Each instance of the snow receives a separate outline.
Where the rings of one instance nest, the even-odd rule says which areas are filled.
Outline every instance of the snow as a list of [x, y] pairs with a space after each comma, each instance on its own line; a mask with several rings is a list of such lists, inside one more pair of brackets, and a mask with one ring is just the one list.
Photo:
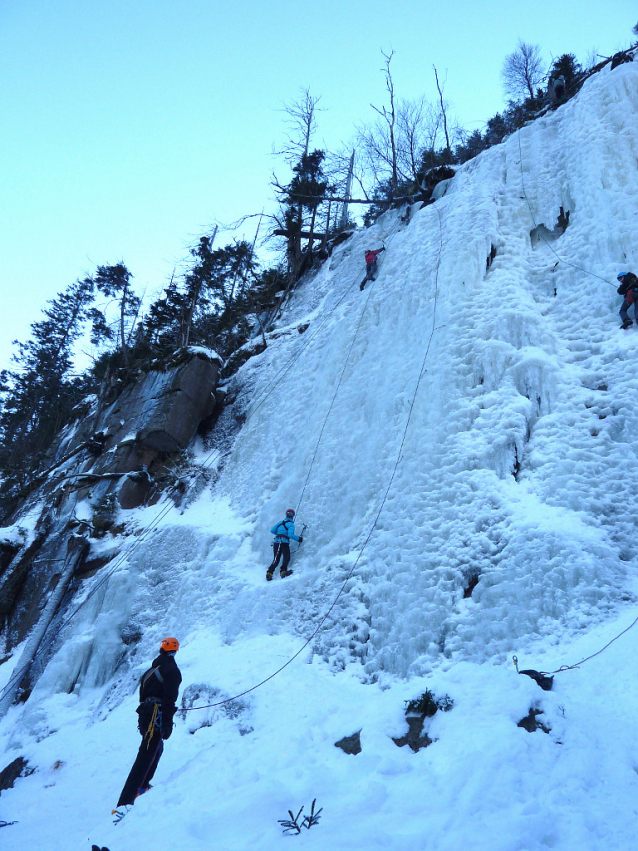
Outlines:
[[191, 346], [186, 347], [189, 354], [197, 355], [201, 356], [210, 361], [219, 363], [220, 365], [223, 364], [223, 358], [214, 350], [206, 347], [198, 346]]
[[[4, 764], [23, 754], [37, 770], [1, 796], [0, 819], [20, 821], [1, 834], [6, 849], [106, 846], [121, 851], [152, 845], [159, 849], [270, 849], [295, 841], [307, 848], [502, 851], [634, 849], [638, 821], [636, 627], [580, 667], [556, 674], [554, 691], [546, 693], [512, 666], [548, 671], [575, 664], [603, 647], [636, 619], [635, 526], [638, 335], [619, 330], [616, 273], [637, 267], [638, 64], [592, 76], [577, 97], [459, 169], [442, 199], [412, 215], [406, 226], [394, 211], [336, 248], [330, 260], [292, 294], [278, 329], [309, 329], [271, 336], [267, 350], [249, 360], [227, 384], [233, 403], [219, 419], [210, 450], [195, 449], [200, 467], [215, 470], [211, 483], [180, 509], [156, 506], [121, 514], [138, 526], [106, 574], [82, 581], [73, 604], [87, 600], [60, 637], [59, 648], [26, 703], [12, 708], [0, 724]], [[178, 720], [150, 791], [116, 827], [109, 817], [138, 746], [135, 685], [164, 635], [178, 635], [185, 695], [196, 686], [214, 702], [251, 690], [229, 706], [190, 712]], [[303, 495], [296, 521], [309, 525], [289, 579], [265, 584], [271, 525]], [[415, 754], [391, 741], [406, 732], [403, 704], [426, 690], [453, 698], [454, 708], [425, 722], [433, 744]], [[298, 837], [283, 837], [277, 821], [315, 799], [324, 812], [318, 825]], [[365, 247], [386, 246], [376, 283], [359, 292]], [[550, 242], [529, 237], [542, 224], [552, 232], [561, 206], [571, 214], [566, 232]], [[346, 756], [333, 743], [361, 729], [362, 753]], [[542, 712], [549, 734], [517, 727], [532, 707]], [[316, 637], [303, 648], [344, 585], [344, 590]], [[470, 597], [463, 594], [474, 575], [479, 579]], [[486, 271], [492, 244], [498, 252]]]
[[27, 513], [20, 517], [20, 519], [10, 526], [0, 528], [0, 543], [13, 547], [24, 547], [29, 545], [33, 540], [35, 536], [36, 527], [42, 513], [42, 504], [38, 503], [30, 507]]

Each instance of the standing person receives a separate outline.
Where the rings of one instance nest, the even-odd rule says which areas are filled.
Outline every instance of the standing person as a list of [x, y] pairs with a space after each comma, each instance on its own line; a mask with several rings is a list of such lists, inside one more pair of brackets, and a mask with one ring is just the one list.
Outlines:
[[553, 82], [553, 88], [556, 101], [561, 101], [565, 94], [565, 86], [566, 84], [564, 76], [561, 74], [555, 78]]
[[167, 637], [161, 642], [159, 654], [154, 660], [151, 667], [141, 676], [139, 694], [140, 704], [136, 711], [139, 717], [138, 726], [142, 739], [137, 756], [121, 793], [117, 806], [113, 813], [121, 819], [137, 797], [148, 790], [163, 750], [163, 741], [169, 738], [172, 732], [176, 703], [182, 676], [174, 658], [180, 644], [175, 637]]
[[271, 534], [275, 535], [273, 543], [273, 560], [267, 571], [266, 578], [270, 582], [273, 578], [274, 572], [281, 558], [283, 557], [280, 572], [281, 577], [284, 578], [292, 574], [293, 571], [288, 569], [288, 565], [290, 560], [290, 539], [302, 543], [304, 537], [295, 535], [294, 517], [296, 512], [292, 509], [288, 509], [284, 520], [274, 525], [271, 530]]
[[548, 84], [548, 90], [547, 92], [550, 103], [555, 104], [559, 104], [563, 99], [565, 92], [565, 77], [561, 74], [555, 77], [551, 77]]
[[360, 285], [360, 289], [362, 292], [368, 280], [375, 280], [377, 269], [377, 258], [378, 254], [385, 251], [385, 245], [381, 248], [376, 250], [367, 250], [365, 253], [366, 271], [366, 275]]
[[633, 323], [628, 314], [628, 309], [633, 303], [634, 307], [634, 315], [638, 325], [638, 277], [630, 271], [618, 274], [617, 278], [620, 283], [617, 292], [625, 297], [619, 312], [621, 318], [623, 322], [621, 328], [626, 329], [631, 327]]

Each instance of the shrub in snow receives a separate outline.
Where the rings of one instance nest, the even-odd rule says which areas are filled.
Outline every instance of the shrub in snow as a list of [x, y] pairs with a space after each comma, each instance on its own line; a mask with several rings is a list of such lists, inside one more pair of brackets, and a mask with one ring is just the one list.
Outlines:
[[399, 747], [409, 745], [413, 752], [417, 752], [421, 749], [426, 747], [434, 741], [429, 736], [423, 729], [426, 718], [433, 717], [439, 709], [443, 711], [449, 711], [455, 703], [448, 695], [438, 698], [428, 689], [418, 697], [405, 702], [405, 713], [409, 731], [404, 736], [397, 738], [393, 737], [394, 743]]
[[433, 717], [440, 708], [443, 711], [449, 711], [454, 706], [454, 702], [447, 694], [438, 699], [428, 688], [424, 693], [416, 698], [405, 702], [406, 705], [405, 710], [406, 717], [417, 715], [424, 717]]
[[118, 511], [117, 499], [115, 493], [105, 494], [95, 505], [91, 520], [94, 532], [96, 537], [101, 537], [112, 529], [116, 520]]
[[323, 807], [316, 812], [315, 811], [316, 798], [312, 800], [311, 811], [310, 815], [305, 816], [300, 820], [301, 814], [303, 811], [303, 805], [296, 815], [295, 817], [290, 809], [288, 812], [291, 818], [277, 821], [282, 825], [284, 834], [299, 834], [304, 826], [307, 829], [317, 824], [319, 820]]

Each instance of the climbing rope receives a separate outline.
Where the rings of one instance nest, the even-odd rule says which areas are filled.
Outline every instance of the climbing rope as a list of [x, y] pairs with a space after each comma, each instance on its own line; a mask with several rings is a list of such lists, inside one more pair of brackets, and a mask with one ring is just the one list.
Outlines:
[[[331, 413], [343, 379], [355, 343], [365, 315], [372, 291], [372, 287], [370, 287], [356, 328], [341, 372], [327, 412], [325, 417], [316, 443], [311, 461], [302, 488], [301, 493], [296, 506], [296, 514], [298, 514], [314, 464], [325, 428]], [[397, 220], [391, 229], [386, 239], [389, 242], [401, 223], [401, 218], [397, 216]]]
[[[636, 625], [638, 622], [638, 616], [634, 621], [606, 644], [601, 649], [587, 657], [572, 665], [564, 665], [554, 671], [548, 672], [539, 672], [544, 675], [551, 676], [565, 671], [579, 668], [580, 666], [604, 652], [607, 648]], [[580, 266], [563, 259], [539, 230], [539, 234], [545, 243], [558, 259], [562, 263], [576, 269], [616, 287], [615, 283], [603, 277]], [[523, 193], [529, 209], [531, 217], [536, 228], [539, 228], [534, 213], [526, 191], [524, 176], [522, 150], [520, 137], [521, 129], [519, 128], [518, 133], [519, 161], [521, 172], [521, 178]]]
[[[538, 672], [545, 676], [552, 676], [559, 673], [580, 668], [582, 665], [601, 654], [620, 638], [632, 629], [638, 622], [638, 615], [629, 625], [608, 642], [604, 646], [594, 653], [588, 656], [576, 663], [571, 665], [563, 665], [554, 671], [546, 672]], [[512, 658], [516, 660], [516, 656]]]
[[358, 335], [367, 307], [372, 289], [370, 288], [363, 307], [356, 329], [349, 347], [347, 355], [328, 409], [319, 434], [308, 470], [297, 504], [295, 513], [298, 514], [314, 464], [325, 428], [331, 413], [347, 367], [353, 347]]
[[251, 687], [229, 698], [205, 705], [186, 708], [179, 710], [185, 712], [217, 707], [229, 703], [255, 691], [273, 679], [292, 663], [308, 646], [314, 639], [321, 629], [342, 595], [348, 583], [355, 571], [368, 544], [376, 528], [389, 494], [401, 460], [407, 434], [420, 385], [426, 371], [425, 367], [436, 327], [436, 313], [439, 289], [438, 287], [439, 271], [443, 245], [443, 235], [441, 215], [437, 207], [435, 206], [439, 222], [440, 243], [435, 274], [434, 299], [432, 321], [432, 325], [405, 424], [396, 458], [390, 478], [379, 507], [369, 531], [355, 560], [332, 603], [321, 619], [312, 633], [295, 653], [275, 671]]
[[[544, 235], [539, 230], [539, 235], [548, 247], [561, 263], [576, 269], [590, 276], [603, 281], [617, 288], [617, 284], [577, 264], [575, 264], [561, 257]], [[520, 137], [521, 131], [520, 127], [517, 132], [518, 136], [519, 156], [519, 162], [521, 173], [522, 190], [530, 212], [531, 217], [535, 227], [538, 228], [538, 224], [531, 204], [528, 197], [526, 189], [524, 176], [522, 150]]]
[[[47, 640], [43, 639], [26, 669], [21, 669], [11, 676], [0, 692], [0, 699], [14, 686], [20, 683], [58, 637], [62, 630], [76, 617], [79, 612], [148, 537], [175, 506], [171, 499], [182, 483], [178, 480], [166, 494], [163, 507], [135, 541], [116, 558], [111, 566], [63, 621], [55, 626], [55, 633]], [[355, 280], [341, 295], [318, 326], [298, 351], [293, 354], [267, 386], [262, 395], [248, 413], [244, 422], [248, 422], [254, 416], [274, 390], [282, 378], [289, 372], [353, 288]], [[200, 471], [210, 467], [223, 454], [221, 449], [213, 449], [200, 465]], [[187, 490], [186, 496], [196, 483], [197, 477]], [[52, 633], [53, 622], [46, 632]], [[392, 235], [392, 228], [387, 239]]]

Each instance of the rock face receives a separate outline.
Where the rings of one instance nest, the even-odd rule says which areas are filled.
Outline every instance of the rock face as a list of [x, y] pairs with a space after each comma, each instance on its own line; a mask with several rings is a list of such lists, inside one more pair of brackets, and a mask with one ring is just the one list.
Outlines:
[[[45, 468], [34, 478], [26, 492], [24, 504], [13, 519], [13, 525], [0, 530], [0, 623], [4, 627], [7, 650], [18, 645], [35, 626], [53, 595], [68, 562], [68, 545], [78, 530], [87, 537], [87, 549], [80, 562], [89, 564], [88, 575], [117, 556], [117, 547], [104, 557], [104, 543], [93, 539], [103, 538], [113, 526], [118, 506], [127, 510], [158, 499], [163, 491], [179, 481], [173, 468], [176, 457], [189, 446], [201, 422], [212, 415], [221, 360], [212, 350], [189, 349], [137, 376], [124, 387], [116, 384], [104, 388], [100, 397], [87, 398], [75, 421], [65, 428], [48, 452]], [[80, 502], [92, 509], [93, 514], [79, 518], [75, 512]]]
[[393, 738], [394, 743], [400, 748], [408, 744], [412, 751], [416, 753], [421, 749], [430, 745], [433, 741], [423, 729], [424, 726], [425, 716], [421, 715], [407, 716], [408, 731], [403, 737]]
[[180, 363], [168, 367], [165, 371], [151, 371], [141, 380], [126, 388], [117, 399], [100, 417], [98, 429], [107, 435], [103, 453], [90, 465], [90, 472], [102, 475], [123, 475], [118, 488], [118, 499], [122, 507], [128, 509], [139, 506], [146, 501], [152, 489], [154, 478], [167, 457], [185, 449], [196, 434], [200, 422], [210, 416], [215, 405], [215, 397], [220, 361], [196, 352]]
[[170, 362], [150, 371], [123, 389], [114, 401], [96, 401], [92, 410], [64, 436], [52, 454], [52, 463], [74, 452], [74, 447], [84, 447], [84, 457], [76, 476], [78, 485], [92, 483], [107, 478], [111, 483], [102, 488], [102, 493], [116, 491], [120, 505], [128, 509], [139, 506], [147, 500], [157, 479], [162, 477], [167, 459], [185, 449], [196, 434], [199, 424], [211, 414], [215, 405], [215, 395], [221, 360], [215, 353], [198, 349], [184, 353]]
[[150, 372], [144, 381], [137, 383], [123, 392], [107, 416], [108, 425], [115, 424], [119, 420], [128, 423], [128, 430], [136, 433], [135, 442], [138, 450], [171, 453], [185, 449], [195, 434], [200, 421], [210, 415], [215, 404], [214, 392], [217, 382], [219, 364], [201, 356], [195, 355], [181, 365], [163, 372]]
[[31, 768], [24, 757], [18, 757], [0, 772], [0, 793], [14, 786], [15, 781], [19, 778], [28, 776], [36, 770]]

